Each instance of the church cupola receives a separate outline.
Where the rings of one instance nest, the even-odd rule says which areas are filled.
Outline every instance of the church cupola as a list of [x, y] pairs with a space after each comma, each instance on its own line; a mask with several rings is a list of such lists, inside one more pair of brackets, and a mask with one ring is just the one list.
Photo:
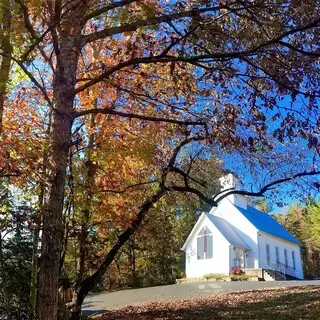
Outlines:
[[[221, 187], [221, 191], [223, 191], [227, 192], [231, 189], [237, 190], [241, 190], [241, 184], [238, 178], [236, 177], [232, 174], [227, 174], [219, 179], [219, 180]], [[232, 194], [228, 196], [227, 195], [227, 199], [235, 205], [245, 209], [247, 209], [247, 201], [246, 197], [242, 195]], [[224, 193], [225, 192], [222, 192], [221, 195]]]

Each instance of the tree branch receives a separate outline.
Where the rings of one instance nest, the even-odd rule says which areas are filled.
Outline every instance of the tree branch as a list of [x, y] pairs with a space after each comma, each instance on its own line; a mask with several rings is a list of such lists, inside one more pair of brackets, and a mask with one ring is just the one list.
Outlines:
[[142, 204], [136, 218], [126, 230], [119, 236], [117, 241], [112, 248], [108, 253], [102, 263], [94, 273], [90, 276], [86, 278], [82, 281], [80, 289], [77, 293], [79, 301], [81, 305], [85, 297], [94, 287], [101, 279], [114, 259], [116, 255], [121, 248], [133, 234], [138, 228], [141, 224], [146, 214], [154, 204], [164, 196], [168, 191], [160, 188], [153, 196]]
[[[39, 37], [32, 24], [30, 21], [30, 19], [27, 5], [23, 2], [25, 1], [18, 0], [17, 2], [19, 3], [23, 15], [24, 23], [25, 27], [35, 41], [22, 56], [20, 61], [22, 62], [26, 61], [31, 52], [35, 49], [35, 47], [39, 45], [43, 40], [47, 34], [51, 31], [52, 27], [50, 27]], [[53, 65], [51, 61], [47, 56], [45, 52], [42, 48], [40, 48], [40, 52], [44, 58], [48, 63], [50, 66], [53, 71], [54, 69]]]
[[237, 58], [245, 55], [247, 56], [255, 54], [255, 50], [248, 50], [250, 51], [229, 52], [231, 53], [225, 52], [208, 54], [191, 57], [183, 57], [167, 55], [161, 55], [145, 57], [131, 59], [120, 63], [118, 65], [111, 67], [107, 70], [95, 78], [89, 81], [83, 85], [75, 89], [75, 95], [102, 81], [107, 78], [114, 73], [126, 67], [134, 65], [145, 64], [157, 63], [180, 62], [184, 62], [191, 63], [196, 62], [200, 60], [204, 60], [211, 59], [221, 60], [229, 58]]
[[189, 57], [187, 56], [181, 56], [183, 57], [166, 55], [161, 54], [156, 56], [144, 57], [132, 59], [122, 62], [117, 65], [110, 68], [104, 72], [99, 76], [89, 81], [75, 90], [76, 94], [100, 82], [114, 73], [126, 67], [134, 65], [156, 63], [180, 62], [193, 63], [200, 61], [217, 60], [231, 59], [250, 56], [254, 55], [262, 49], [262, 48], [279, 43], [280, 44], [281, 40], [293, 34], [304, 31], [317, 26], [320, 22], [320, 18], [318, 18], [305, 25], [294, 28], [287, 31], [283, 33], [275, 38], [259, 44], [254, 47], [250, 49], [240, 51], [226, 52], [217, 52], [194, 56]]
[[97, 192], [100, 193], [111, 193], [122, 194], [129, 190], [130, 189], [140, 186], [146, 185], [150, 184], [155, 183], [158, 181], [156, 180], [152, 180], [150, 181], [142, 182], [130, 185], [121, 190], [109, 189], [104, 189]]
[[167, 187], [168, 191], [172, 191], [181, 192], [191, 193], [198, 196], [199, 198], [208, 204], [214, 206], [212, 207], [216, 207], [218, 205], [218, 201], [214, 201], [213, 199], [206, 196], [200, 191], [194, 188], [187, 185], [185, 186], [171, 186]]
[[205, 137], [201, 136], [195, 136], [187, 138], [181, 142], [178, 146], [176, 146], [170, 159], [168, 164], [168, 168], [169, 170], [174, 167], [175, 163], [179, 153], [184, 146], [192, 142], [198, 141], [202, 141], [206, 139]]
[[[77, 308], [81, 308], [81, 305], [85, 297], [94, 287], [101, 279], [114, 259], [116, 255], [121, 248], [135, 232], [141, 224], [145, 216], [152, 207], [157, 202], [164, 196], [168, 193], [169, 189], [165, 185], [164, 180], [162, 180], [156, 193], [142, 204], [136, 217], [129, 227], [124, 230], [119, 236], [117, 241], [112, 248], [108, 253], [102, 263], [94, 273], [83, 280], [79, 289], [77, 293], [77, 301], [79, 305], [73, 307]], [[205, 139], [202, 137], [198, 137], [194, 136], [185, 139], [175, 148], [166, 168], [164, 168], [163, 172], [162, 179], [166, 178], [168, 172], [168, 168], [173, 166], [180, 151], [182, 147], [193, 141], [197, 141]], [[206, 199], [212, 202], [212, 199]]]
[[276, 186], [283, 183], [288, 182], [301, 177], [311, 176], [318, 175], [320, 174], [320, 171], [305, 171], [288, 177], [275, 180], [272, 182], [264, 186], [258, 191], [254, 192], [238, 190], [232, 190], [225, 192], [225, 190], [219, 193], [218, 195], [221, 194], [217, 199], [217, 195], [213, 198], [215, 199], [216, 198], [215, 202], [219, 203], [221, 200], [230, 195], [235, 194], [249, 196], [259, 197], [263, 196], [266, 192], [272, 189]]
[[17, 58], [12, 57], [12, 60], [18, 64], [19, 66], [23, 71], [29, 78], [39, 90], [40, 90], [48, 104], [53, 110], [54, 108], [53, 104], [48, 95], [44, 87], [40, 84], [29, 70], [25, 67], [23, 63], [16, 59]]
[[279, 44], [284, 46], [292, 50], [300, 53], [304, 55], [313, 57], [318, 58], [320, 57], [320, 53], [318, 52], [314, 52], [306, 51], [302, 49], [296, 47], [289, 43], [283, 41], [279, 41]]
[[164, 56], [168, 54], [171, 49], [183, 40], [190, 36], [193, 33], [199, 28], [199, 24], [187, 32], [183, 35], [183, 34], [177, 39], [170, 44], [160, 55], [160, 56]]
[[84, 17], [83, 21], [85, 22], [100, 15], [109, 11], [115, 9], [125, 6], [138, 1], [139, 0], [121, 0], [123, 1], [113, 2], [112, 2], [93, 11]]
[[82, 45], [107, 37], [125, 32], [136, 31], [138, 28], [150, 26], [157, 25], [164, 22], [168, 23], [169, 22], [183, 18], [197, 16], [201, 13], [211, 12], [214, 11], [218, 11], [224, 8], [227, 8], [227, 6], [214, 6], [216, 7], [211, 7], [199, 9], [194, 9], [187, 11], [177, 12], [172, 14], [149, 18], [150, 19], [139, 20], [135, 22], [123, 24], [119, 26], [109, 28], [99, 31], [83, 36], [82, 41]]
[[76, 118], [90, 114], [103, 114], [114, 115], [131, 119], [137, 119], [149, 121], [154, 122], [163, 122], [170, 123], [187, 126], [188, 125], [195, 125], [206, 126], [206, 123], [203, 121], [180, 120], [179, 120], [167, 118], [159, 117], [146, 116], [141, 114], [134, 114], [125, 112], [117, 111], [113, 109], [89, 109], [87, 110], [79, 111], [73, 113], [73, 117]]
[[196, 179], [197, 178], [192, 177], [187, 173], [180, 169], [176, 167], [172, 167], [170, 171], [173, 172], [180, 174], [185, 180], [185, 181], [189, 180], [194, 182], [199, 185], [203, 187], [207, 187], [207, 184]]

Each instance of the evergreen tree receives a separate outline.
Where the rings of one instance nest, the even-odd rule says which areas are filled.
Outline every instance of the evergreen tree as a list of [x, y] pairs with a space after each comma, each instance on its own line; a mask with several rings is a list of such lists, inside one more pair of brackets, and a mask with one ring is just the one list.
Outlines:
[[320, 204], [309, 198], [304, 206], [294, 205], [290, 207], [286, 214], [278, 215], [274, 216], [277, 220], [279, 222], [301, 242], [301, 251], [303, 263], [305, 277], [310, 278], [319, 277], [320, 273]]
[[29, 300], [31, 273], [32, 245], [32, 241], [30, 233], [24, 225], [20, 215], [15, 215], [14, 218], [16, 219], [13, 223], [14, 229], [12, 234], [7, 239], [3, 240], [2, 253], [2, 263], [0, 273], [0, 280], [1, 284], [0, 293], [0, 319], [28, 319], [29, 312], [28, 308]]

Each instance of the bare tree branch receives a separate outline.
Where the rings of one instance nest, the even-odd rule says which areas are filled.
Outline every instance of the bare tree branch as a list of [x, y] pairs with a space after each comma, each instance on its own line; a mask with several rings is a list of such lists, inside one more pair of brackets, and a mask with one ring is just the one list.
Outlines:
[[300, 53], [304, 55], [313, 57], [318, 58], [320, 57], [320, 53], [318, 52], [305, 51], [305, 50], [298, 48], [295, 46], [289, 43], [283, 41], [279, 41], [279, 44], [284, 46], [292, 50]]
[[204, 121], [179, 120], [167, 118], [159, 117], [146, 116], [141, 114], [134, 114], [125, 112], [117, 111], [113, 109], [90, 109], [86, 110], [80, 111], [73, 113], [73, 117], [76, 118], [90, 114], [103, 114], [114, 115], [131, 119], [137, 119], [149, 121], [154, 122], [161, 122], [172, 123], [180, 125], [193, 125], [206, 126], [206, 122]]
[[238, 190], [233, 189], [229, 191], [222, 191], [217, 195], [220, 197], [214, 196], [215, 202], [219, 203], [221, 200], [230, 195], [235, 194], [249, 196], [259, 197], [263, 196], [266, 192], [271, 190], [272, 189], [276, 186], [280, 184], [294, 180], [301, 177], [312, 176], [319, 175], [320, 171], [304, 171], [306, 172], [301, 172], [290, 176], [288, 177], [278, 179], [264, 186], [258, 191], [254, 192]]
[[203, 187], [207, 187], [207, 184], [189, 175], [189, 173], [187, 173], [180, 169], [176, 167], [172, 167], [170, 171], [173, 172], [180, 174], [183, 177], [185, 181], [189, 180], [194, 182], [199, 185]]
[[196, 195], [202, 200], [208, 204], [214, 206], [215, 208], [218, 204], [218, 202], [213, 200], [213, 199], [206, 196], [200, 191], [197, 189], [187, 185], [185, 186], [171, 186], [167, 187], [168, 191], [173, 191], [185, 193], [190, 193]]

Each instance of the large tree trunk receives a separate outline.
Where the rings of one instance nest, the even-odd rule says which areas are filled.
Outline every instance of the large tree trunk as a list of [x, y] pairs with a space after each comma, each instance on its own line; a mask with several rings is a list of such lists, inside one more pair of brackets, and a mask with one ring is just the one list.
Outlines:
[[0, 136], [2, 132], [2, 126], [4, 107], [7, 84], [9, 78], [9, 74], [11, 62], [12, 47], [11, 42], [10, 36], [11, 32], [11, 19], [10, 0], [1, 0], [0, 3], [1, 12], [0, 15], [0, 23], [2, 26], [0, 29], [0, 49], [1, 53], [0, 62]]
[[[60, 33], [60, 47], [57, 56], [57, 63], [53, 87], [54, 107], [52, 130], [51, 161], [52, 167], [49, 195], [49, 199], [44, 212], [41, 254], [39, 277], [39, 299], [38, 314], [39, 320], [56, 320], [58, 311], [58, 283], [61, 253], [64, 235], [63, 216], [64, 195], [66, 172], [68, 161], [69, 148], [71, 144], [71, 139], [72, 117], [77, 66], [80, 49], [77, 44], [80, 42], [81, 27], [74, 25], [72, 27], [64, 26]], [[68, 17], [70, 23], [76, 23], [78, 16], [73, 12], [72, 17]]]

